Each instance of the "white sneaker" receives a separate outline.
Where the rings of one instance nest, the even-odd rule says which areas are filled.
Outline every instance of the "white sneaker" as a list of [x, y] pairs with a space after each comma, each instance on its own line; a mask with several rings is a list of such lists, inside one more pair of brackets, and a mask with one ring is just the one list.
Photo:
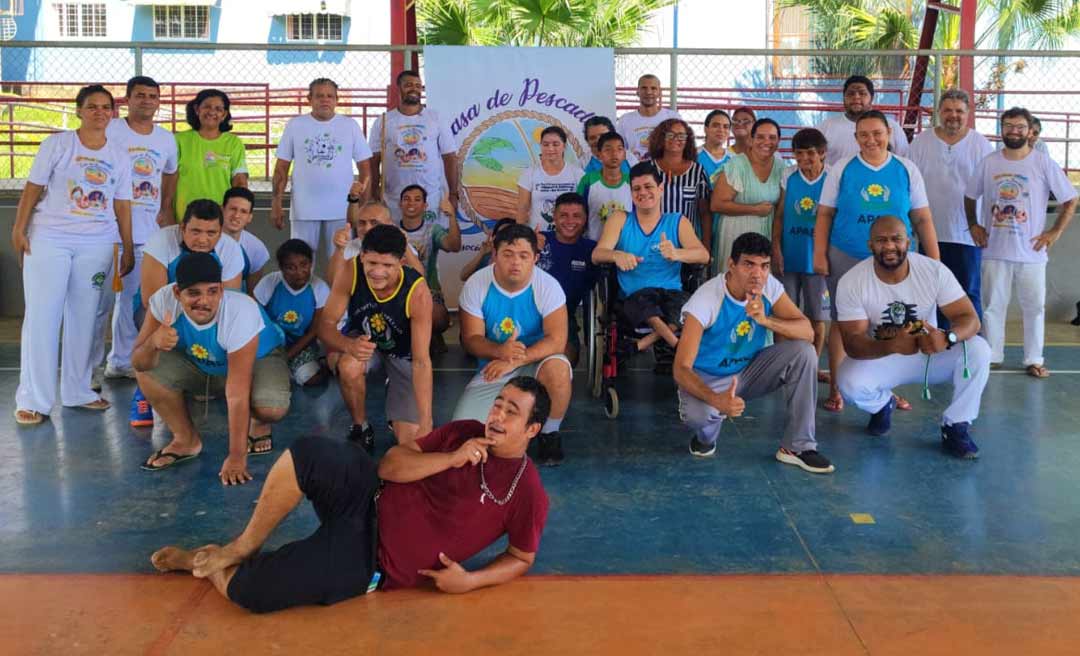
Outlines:
[[135, 379], [135, 374], [133, 368], [129, 367], [115, 367], [111, 364], [108, 364], [105, 368], [104, 373], [104, 377], [108, 379], [117, 379], [124, 378]]

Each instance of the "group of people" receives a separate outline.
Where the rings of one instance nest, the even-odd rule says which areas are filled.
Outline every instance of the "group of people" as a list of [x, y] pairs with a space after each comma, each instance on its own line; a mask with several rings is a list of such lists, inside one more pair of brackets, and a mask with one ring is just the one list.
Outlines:
[[[293, 385], [318, 385], [336, 376], [351, 422], [344, 441], [309, 438], [293, 441], [272, 468], [245, 533], [224, 547], [164, 548], [152, 556], [155, 567], [208, 577], [223, 595], [255, 611], [342, 600], [381, 587], [410, 587], [426, 576], [450, 593], [507, 581], [527, 570], [535, 556], [549, 504], [526, 448], [536, 437], [535, 461], [552, 466], [564, 460], [560, 429], [570, 407], [573, 369], [580, 349], [578, 310], [606, 266], [614, 271], [613, 309], [636, 350], [654, 350], [659, 371], [673, 377], [692, 456], [713, 457], [723, 421], [742, 415], [746, 401], [782, 389], [787, 418], [776, 460], [820, 475], [835, 471], [816, 443], [817, 386], [830, 384], [825, 410], [841, 411], [846, 401], [869, 414], [868, 433], [885, 436], [895, 409], [911, 405], [892, 391], [899, 385], [952, 383], [954, 395], [941, 420], [941, 444], [948, 454], [970, 460], [979, 452], [969, 433], [991, 368], [1002, 364], [1005, 310], [1015, 281], [1025, 322], [1024, 364], [1032, 377], [1048, 376], [1042, 354], [1047, 252], [1071, 221], [1077, 195], [1059, 167], [1029, 141], [1035, 118], [1019, 107], [1001, 115], [1001, 151], [968, 126], [970, 99], [959, 89], [943, 93], [937, 123], [909, 144], [900, 126], [873, 107], [873, 82], [855, 75], [844, 84], [844, 113], [792, 135], [793, 167], [777, 156], [782, 126], [747, 107], [709, 112], [700, 150], [690, 124], [662, 105], [659, 79], [649, 74], [638, 80], [639, 108], [618, 118], [590, 117], [582, 126], [593, 157], [583, 169], [565, 162], [566, 132], [554, 125], [539, 134], [539, 164], [521, 173], [516, 214], [497, 221], [477, 258], [464, 267], [458, 309], [461, 348], [479, 362], [446, 425], [435, 428], [433, 353], [451, 320], [438, 278], [437, 253], [461, 250], [454, 140], [435, 112], [421, 104], [421, 77], [407, 70], [396, 78], [400, 103], [377, 120], [366, 139], [356, 122], [336, 113], [337, 84], [322, 77], [308, 87], [311, 112], [288, 121], [273, 172], [272, 223], [284, 228], [284, 196], [291, 179], [290, 236], [273, 255], [249, 232], [254, 206], [240, 141], [230, 133], [229, 97], [215, 89], [200, 91], [186, 108], [191, 130], [173, 136], [154, 124], [160, 85], [142, 75], [128, 81], [126, 118], [115, 118], [114, 97], [100, 85], [85, 86], [75, 99], [80, 128], [47, 137], [36, 157], [19, 205], [12, 240], [23, 267], [26, 306], [15, 417], [18, 424], [41, 424], [54, 408], [59, 361], [61, 405], [100, 411], [111, 405], [94, 390], [93, 367], [105, 359], [105, 377], [135, 377], [132, 425], [164, 424], [173, 438], [142, 465], [155, 473], [197, 458], [204, 447], [186, 401], [224, 396], [228, 411], [228, 453], [218, 475], [225, 486], [251, 481], [246, 459], [274, 452], [272, 425], [288, 414]], [[322, 521], [312, 537], [265, 554], [259, 549], [272, 530], [306, 495]], [[367, 419], [368, 383], [386, 385], [385, 415], [397, 444], [375, 462], [376, 429]], [[468, 572], [460, 565], [505, 533], [507, 550], [483, 569]], [[1049, 194], [1061, 203], [1056, 224], [1046, 227]], [[103, 333], [111, 310], [112, 347], [106, 358]], [[326, 281], [313, 274], [319, 252], [326, 258]], [[817, 371], [827, 341], [830, 372]]]

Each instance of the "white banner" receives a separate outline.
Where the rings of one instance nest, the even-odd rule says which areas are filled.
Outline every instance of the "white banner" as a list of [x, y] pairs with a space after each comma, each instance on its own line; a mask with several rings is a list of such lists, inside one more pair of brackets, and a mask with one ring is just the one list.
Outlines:
[[584, 168], [591, 156], [583, 135], [584, 121], [597, 114], [615, 120], [614, 50], [607, 49], [429, 46], [424, 49], [424, 71], [428, 105], [437, 111], [441, 119], [448, 122], [458, 144], [457, 159], [460, 201], [458, 216], [463, 235], [462, 252], [439, 256], [439, 275], [448, 308], [456, 308], [460, 287], [459, 272], [463, 264], [475, 257], [493, 223], [502, 217], [513, 217], [516, 212], [518, 180], [523, 171], [540, 163], [540, 131], [553, 124], [562, 127], [568, 135], [566, 161]]

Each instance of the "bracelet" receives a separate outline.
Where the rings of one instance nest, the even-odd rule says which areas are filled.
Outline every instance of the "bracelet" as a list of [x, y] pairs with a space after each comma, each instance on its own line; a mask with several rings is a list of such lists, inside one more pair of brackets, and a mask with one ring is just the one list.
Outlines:
[[349, 204], [355, 204], [360, 202], [361, 201], [361, 197], [357, 196], [353, 196], [352, 194], [348, 194], [347, 196], [347, 200]]

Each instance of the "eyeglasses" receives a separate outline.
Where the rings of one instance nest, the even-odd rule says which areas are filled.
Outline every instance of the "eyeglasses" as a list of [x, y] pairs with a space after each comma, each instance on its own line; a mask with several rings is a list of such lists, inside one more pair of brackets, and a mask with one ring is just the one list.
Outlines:
[[1009, 124], [1002, 124], [1002, 132], [1023, 132], [1028, 131], [1029, 127], [1026, 123], [1022, 124], [1016, 123]]
[[664, 136], [666, 140], [681, 142], [687, 142], [689, 135], [685, 133], [666, 132]]

